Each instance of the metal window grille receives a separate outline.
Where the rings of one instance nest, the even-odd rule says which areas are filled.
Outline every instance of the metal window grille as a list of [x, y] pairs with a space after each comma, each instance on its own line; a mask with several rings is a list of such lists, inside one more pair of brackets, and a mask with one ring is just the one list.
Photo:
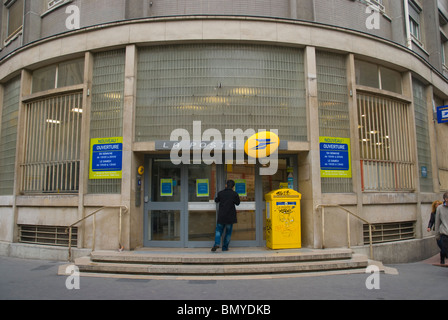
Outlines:
[[[69, 234], [67, 231], [67, 227], [61, 226], [52, 226], [30, 225], [19, 225], [19, 242], [23, 243], [27, 243], [43, 245], [58, 246], [68, 246], [69, 240]], [[72, 245], [75, 246], [77, 245], [78, 235], [78, 228], [74, 227], [72, 230]]]
[[[374, 224], [372, 230], [372, 243], [380, 243], [401, 241], [413, 239], [415, 238], [415, 221], [408, 221], [406, 222], [398, 222], [390, 223]], [[364, 244], [369, 244], [369, 225], [363, 225], [363, 236]]]
[[9, 82], [5, 87], [3, 101], [3, 108], [1, 120], [0, 143], [0, 195], [12, 195], [14, 187], [14, 180], [16, 155], [17, 133], [19, 100], [20, 96], [20, 77]]
[[21, 191], [25, 193], [70, 193], [77, 192], [79, 188], [80, 143], [82, 119], [82, 92], [74, 93], [55, 96], [27, 103], [25, 109], [25, 152], [24, 161], [21, 165], [22, 174]]
[[411, 152], [412, 148], [410, 137], [408, 104], [395, 100], [384, 97], [371, 95], [358, 92], [357, 96], [358, 114], [358, 123], [360, 142], [362, 191], [411, 191], [415, 189], [414, 167], [415, 163]]
[[[348, 100], [347, 72], [346, 65], [346, 56], [320, 51], [316, 52], [318, 94], [319, 112], [319, 128], [320, 136], [346, 138], [350, 138], [350, 120]], [[352, 182], [351, 178], [321, 178], [322, 192], [327, 193], [348, 193], [353, 192]]]

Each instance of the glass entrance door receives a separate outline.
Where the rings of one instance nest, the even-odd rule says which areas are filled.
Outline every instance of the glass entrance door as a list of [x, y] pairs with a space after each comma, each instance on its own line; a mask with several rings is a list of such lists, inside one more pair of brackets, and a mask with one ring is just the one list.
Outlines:
[[144, 232], [144, 246], [153, 247], [207, 247], [212, 245], [216, 223], [216, 205], [214, 201], [217, 190], [217, 171], [222, 169], [217, 165], [174, 165], [169, 158], [147, 158], [146, 162], [145, 185]]
[[217, 205], [214, 200], [218, 192], [225, 188], [225, 182], [230, 179], [236, 181], [235, 191], [240, 194], [241, 203], [237, 208], [237, 215], [238, 223], [234, 225], [232, 236], [231, 245], [235, 247], [246, 246], [263, 246], [265, 242], [265, 213], [264, 194], [272, 190], [282, 187], [294, 187], [297, 191], [296, 174], [294, 168], [293, 157], [282, 157], [279, 161], [279, 166], [277, 174], [273, 176], [259, 176], [259, 165], [230, 163], [223, 165], [173, 165], [169, 158], [148, 158], [146, 159], [145, 180], [144, 246], [153, 247], [209, 247], [213, 246], [217, 214]]
[[191, 165], [185, 166], [188, 176], [188, 200], [186, 216], [187, 216], [187, 247], [210, 247], [214, 240], [214, 232], [216, 224], [216, 205], [214, 200], [218, 189], [217, 180], [217, 170], [220, 170], [220, 167], [216, 165], [207, 165], [203, 164], [197, 165]]
[[237, 207], [237, 217], [238, 223], [234, 225], [232, 235], [231, 246], [256, 246], [261, 245], [260, 240], [263, 240], [260, 238], [261, 232], [256, 233], [261, 229], [262, 216], [257, 213], [257, 205], [256, 201], [259, 182], [256, 174], [257, 166], [253, 164], [244, 163], [246, 164], [229, 163], [225, 165], [225, 181], [230, 180], [235, 180], [235, 191], [239, 194], [241, 203]]
[[184, 210], [183, 200], [185, 196], [182, 188], [185, 178], [181, 167], [175, 165], [168, 159], [148, 159], [146, 166], [149, 170], [145, 170], [145, 187], [144, 246], [175, 247], [183, 247], [182, 232], [184, 222], [181, 215]]
[[[255, 192], [258, 181], [255, 174], [256, 166], [247, 164], [238, 164], [233, 163], [224, 165], [188, 165], [186, 170], [188, 171], [188, 208], [187, 221], [188, 219], [187, 244], [188, 247], [211, 247], [214, 242], [218, 206], [214, 200], [218, 192], [224, 189], [226, 181], [230, 179], [236, 182], [235, 190], [240, 196], [241, 204], [236, 207], [238, 223], [234, 225], [232, 235], [231, 246], [256, 246], [261, 245], [262, 237], [261, 233], [257, 234], [257, 230], [261, 230], [262, 226], [262, 219], [261, 215], [257, 215], [256, 209]], [[209, 184], [209, 192], [204, 192]]]

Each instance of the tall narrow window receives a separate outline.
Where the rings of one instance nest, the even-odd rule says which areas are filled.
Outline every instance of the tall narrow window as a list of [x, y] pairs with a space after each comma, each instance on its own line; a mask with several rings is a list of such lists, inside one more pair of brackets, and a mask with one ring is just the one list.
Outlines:
[[409, 3], [409, 26], [411, 35], [413, 39], [417, 41], [417, 43], [422, 44], [423, 40], [422, 41], [421, 24], [421, 14], [422, 10], [420, 6], [414, 1], [410, 0]]
[[446, 67], [448, 62], [447, 55], [446, 57], [447, 52], [448, 38], [444, 36], [442, 37], [441, 46], [441, 57], [443, 66], [445, 66]]
[[1, 120], [0, 143], [0, 195], [13, 195], [15, 167], [17, 137], [18, 117], [20, 90], [20, 77], [19, 77], [9, 82], [4, 88], [3, 107]]
[[79, 188], [79, 174], [82, 107], [82, 92], [66, 94], [51, 97], [27, 103], [25, 107], [25, 150], [24, 161], [21, 165], [22, 177], [21, 191], [25, 193], [70, 193], [77, 192]]
[[420, 24], [415, 20], [411, 17], [410, 18], [410, 32], [411, 34], [416, 40], [421, 41], [421, 35], [420, 28]]
[[8, 22], [7, 37], [9, 38], [15, 35], [22, 27], [23, 22], [24, 6], [24, 0], [16, 0], [7, 8], [8, 12]]
[[360, 142], [361, 169], [362, 191], [412, 191], [415, 189], [414, 166], [414, 160], [411, 151], [412, 147], [410, 139], [408, 105], [399, 101], [383, 97], [357, 92], [358, 118], [358, 123]]
[[445, 13], [444, 9], [439, 8], [439, 27], [441, 42], [441, 58], [443, 66], [447, 67], [448, 63], [448, 55], [447, 57], [448, 51], [448, 18]]
[[[348, 101], [347, 72], [346, 65], [346, 56], [324, 52], [317, 52], [316, 56], [319, 111], [319, 135], [325, 137], [350, 138], [350, 119]], [[346, 193], [353, 192], [352, 182], [352, 178], [321, 178], [322, 192], [327, 193]]]
[[433, 192], [431, 154], [430, 142], [429, 138], [428, 115], [427, 99], [426, 96], [425, 87], [422, 83], [415, 79], [414, 78], [413, 83], [414, 106], [415, 114], [416, 129], [417, 139], [418, 161], [420, 177], [420, 188], [422, 192]]
[[[125, 63], [125, 50], [116, 50], [114, 51], [99, 53], [95, 55], [94, 60], [92, 94], [90, 130], [90, 138], [122, 137], [122, 126], [124, 97]], [[121, 193], [121, 179], [89, 179], [88, 184], [88, 193], [95, 193], [104, 194], [111, 193]]]

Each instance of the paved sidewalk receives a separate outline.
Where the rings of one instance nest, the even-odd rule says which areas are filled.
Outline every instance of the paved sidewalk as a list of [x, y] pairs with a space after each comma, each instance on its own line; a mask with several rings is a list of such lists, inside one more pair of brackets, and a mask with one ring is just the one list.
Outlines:
[[67, 290], [66, 285], [67, 276], [57, 276], [59, 266], [66, 263], [48, 261], [26, 260], [0, 256], [0, 300], [29, 300], [40, 299], [63, 300], [116, 300], [195, 300], [199, 301], [212, 300], [228, 301], [249, 300], [269, 301], [274, 300], [360, 300], [431, 299], [444, 300], [448, 299], [448, 268], [434, 266], [433, 263], [438, 263], [438, 255], [423, 262], [397, 265], [387, 265], [388, 270], [395, 271], [379, 275], [379, 289], [366, 289], [366, 281], [371, 274], [359, 274], [303, 277], [257, 280], [163, 280], [80, 277], [79, 289]]

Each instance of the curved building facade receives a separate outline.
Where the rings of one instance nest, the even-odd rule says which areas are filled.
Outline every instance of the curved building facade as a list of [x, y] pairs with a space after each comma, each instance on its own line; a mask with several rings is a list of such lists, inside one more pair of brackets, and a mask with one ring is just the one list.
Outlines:
[[[448, 98], [448, 71], [445, 57], [448, 29], [448, 1], [384, 1], [313, 0], [250, 1], [110, 0], [41, 0], [6, 0], [1, 5], [0, 64], [0, 253], [18, 256], [65, 258], [68, 241], [67, 227], [72, 226], [72, 245], [80, 252], [91, 248], [132, 250], [142, 247], [209, 247], [213, 244], [216, 210], [213, 198], [229, 178], [235, 180], [242, 200], [232, 239], [232, 246], [265, 246], [266, 240], [265, 194], [278, 188], [291, 188], [301, 192], [302, 246], [312, 248], [349, 246], [361, 252], [369, 250], [369, 222], [373, 227], [374, 257], [385, 262], [403, 262], [426, 258], [437, 253], [433, 231], [427, 231], [432, 202], [448, 189], [448, 165], [444, 140], [448, 135], [443, 106]], [[242, 156], [235, 138], [266, 130], [276, 131], [281, 141], [276, 158], [267, 163]], [[350, 229], [347, 233], [347, 214], [339, 205], [363, 219], [350, 218]], [[180, 138], [192, 141], [187, 147], [178, 144]], [[260, 173], [269, 166], [277, 169], [267, 175]], [[182, 155], [181, 164], [172, 157]]]

